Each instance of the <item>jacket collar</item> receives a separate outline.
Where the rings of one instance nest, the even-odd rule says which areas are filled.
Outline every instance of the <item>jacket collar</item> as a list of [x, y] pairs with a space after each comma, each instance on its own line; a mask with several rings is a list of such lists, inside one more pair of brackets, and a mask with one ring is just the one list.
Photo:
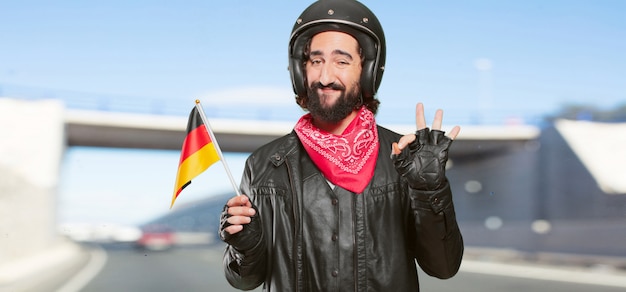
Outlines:
[[286, 139], [282, 140], [282, 143], [278, 145], [277, 150], [272, 154], [268, 157], [274, 166], [278, 166], [282, 164], [285, 160], [287, 156], [298, 151], [302, 147], [296, 133], [292, 129], [292, 132], [287, 135]]

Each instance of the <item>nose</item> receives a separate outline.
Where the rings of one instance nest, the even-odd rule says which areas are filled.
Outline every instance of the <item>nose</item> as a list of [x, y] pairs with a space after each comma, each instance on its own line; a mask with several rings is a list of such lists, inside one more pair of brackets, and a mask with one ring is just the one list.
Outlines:
[[336, 80], [336, 76], [333, 69], [331, 65], [327, 63], [326, 63], [321, 66], [320, 72], [319, 81], [322, 85], [326, 86], [335, 82]]

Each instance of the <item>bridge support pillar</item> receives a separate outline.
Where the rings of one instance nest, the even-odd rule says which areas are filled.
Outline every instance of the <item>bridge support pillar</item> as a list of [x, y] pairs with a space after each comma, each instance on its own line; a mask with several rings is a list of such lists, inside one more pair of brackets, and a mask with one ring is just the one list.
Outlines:
[[[66, 146], [64, 128], [64, 107], [61, 102], [52, 100], [29, 101], [0, 98], [0, 271], [4, 266], [44, 251], [54, 246], [61, 241], [57, 231], [57, 223], [58, 189], [61, 163]], [[4, 280], [11, 279], [0, 279], [0, 283]]]

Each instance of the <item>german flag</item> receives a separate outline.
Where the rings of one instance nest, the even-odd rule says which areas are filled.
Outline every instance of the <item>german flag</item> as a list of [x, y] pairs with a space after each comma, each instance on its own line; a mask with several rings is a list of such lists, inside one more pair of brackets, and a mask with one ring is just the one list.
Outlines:
[[204, 123], [197, 108], [198, 107], [194, 107], [190, 114], [187, 127], [187, 134], [183, 142], [179, 164], [173, 196], [170, 208], [172, 207], [176, 199], [182, 190], [191, 183], [191, 180], [210, 167], [214, 163], [221, 159], [208, 131], [211, 130]]

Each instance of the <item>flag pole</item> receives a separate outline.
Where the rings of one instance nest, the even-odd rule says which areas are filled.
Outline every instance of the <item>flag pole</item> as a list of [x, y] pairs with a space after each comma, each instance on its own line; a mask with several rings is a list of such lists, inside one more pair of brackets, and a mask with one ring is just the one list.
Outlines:
[[195, 104], [196, 107], [204, 124], [206, 125], [206, 129], [216, 149], [220, 159], [224, 167], [230, 181], [238, 197], [241, 195], [239, 188], [236, 183], [229, 168], [217, 141], [215, 137], [212, 129], [207, 118], [206, 117], [199, 99], [196, 99]]

